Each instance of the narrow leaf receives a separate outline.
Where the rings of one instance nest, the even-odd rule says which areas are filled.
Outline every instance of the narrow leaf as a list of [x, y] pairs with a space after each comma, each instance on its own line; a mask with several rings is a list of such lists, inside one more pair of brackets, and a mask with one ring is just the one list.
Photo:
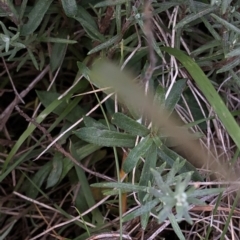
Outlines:
[[216, 188], [212, 189], [199, 189], [198, 191], [198, 189], [194, 191], [194, 192], [189, 195], [192, 197], [200, 197], [208, 195], [215, 195], [219, 194], [224, 191], [224, 188]]
[[131, 192], [146, 191], [146, 187], [136, 185], [130, 184], [132, 183], [115, 182], [108, 182], [104, 183], [105, 182], [101, 183], [97, 183], [91, 184], [91, 187], [104, 188], [114, 188], [121, 189], [123, 191], [127, 192]]
[[73, 17], [73, 16], [77, 15], [78, 11], [77, 4], [75, 0], [61, 0], [63, 9], [64, 9], [65, 14], [69, 17]]
[[[179, 162], [185, 161], [185, 159], [173, 151], [168, 148], [164, 145], [163, 145], [159, 148], [158, 152], [158, 156], [169, 165], [172, 167], [173, 167], [175, 161], [178, 159], [181, 161]], [[194, 172], [192, 176], [194, 180], [199, 181], [203, 181], [203, 179], [196, 169], [192, 164], [187, 161], [186, 161], [184, 166], [179, 172], [181, 173], [189, 171], [193, 171]]]
[[41, 23], [43, 19], [43, 18], [52, 2], [54, 1], [52, 0], [38, 0], [30, 12], [28, 16], [28, 22], [22, 26], [21, 33], [21, 35], [25, 36], [29, 35], [34, 32]]
[[161, 200], [157, 199], [155, 199], [153, 200], [148, 202], [143, 206], [127, 215], [123, 217], [123, 222], [125, 222], [142, 215], [143, 214], [150, 212], [159, 202]]
[[118, 127], [133, 135], [140, 136], [144, 137], [148, 135], [150, 131], [143, 125], [139, 123], [131, 118], [121, 113], [114, 113], [112, 119], [112, 123], [116, 125]]
[[128, 173], [136, 166], [139, 159], [141, 157], [146, 153], [151, 146], [153, 142], [152, 137], [151, 139], [148, 135], [146, 138], [142, 140], [139, 144], [132, 149], [128, 155], [123, 165], [123, 168], [124, 172]]
[[174, 232], [175, 232], [179, 239], [180, 240], [186, 240], [176, 220], [174, 215], [171, 213], [170, 212], [169, 216], [168, 216], [172, 226], [174, 230]]
[[236, 27], [236, 26], [225, 20], [219, 17], [215, 14], [211, 14], [212, 17], [224, 26], [229, 30], [231, 30], [238, 34], [240, 34], [240, 29]]
[[30, 57], [33, 63], [33, 64], [38, 71], [39, 69], [38, 64], [36, 59], [33, 53], [30, 49], [29, 47], [27, 50]]
[[101, 7], [112, 6], [127, 3], [125, 2], [129, 2], [129, 0], [105, 0], [103, 1], [102, 1], [96, 4], [95, 6], [96, 8]]
[[117, 35], [115, 36], [110, 39], [106, 41], [101, 44], [100, 44], [94, 48], [90, 51], [89, 50], [88, 55], [92, 54], [99, 51], [107, 48], [111, 46], [117, 42], [119, 41], [119, 38], [120, 40], [122, 36], [121, 35]]
[[166, 47], [164, 47], [161, 49], [176, 57], [183, 65], [188, 71], [192, 77], [196, 82], [199, 88], [203, 93], [216, 113], [226, 129], [239, 149], [240, 147], [240, 129], [238, 125], [221, 98], [209, 80], [198, 65], [189, 57], [180, 50], [175, 49]]
[[[84, 195], [85, 198], [89, 208], [93, 207], [96, 203], [93, 196], [88, 180], [85, 173], [82, 168], [79, 168], [79, 166], [75, 165], [75, 167], [79, 182], [81, 183], [81, 187], [83, 191]], [[99, 209], [98, 208], [94, 208], [92, 211], [93, 219], [95, 219], [97, 223], [98, 224], [102, 224], [104, 221], [103, 217]], [[73, 144], [71, 147], [71, 152], [76, 159], [79, 160], [81, 160], [80, 159], [74, 146]]]
[[75, 40], [73, 40], [62, 38], [46, 37], [41, 37], [39, 40], [39, 41], [44, 42], [60, 43], [63, 44], [74, 44], [78, 42]]
[[7, 227], [6, 232], [5, 230], [1, 236], [0, 235], [0, 240], [4, 240], [7, 239], [8, 234], [9, 234], [17, 221], [16, 218], [15, 221], [14, 219], [9, 227], [8, 225], [8, 229]]
[[200, 11], [197, 13], [188, 14], [187, 17], [186, 17], [180, 21], [179, 22], [175, 27], [175, 29], [178, 29], [183, 27], [187, 24], [194, 21], [195, 20], [216, 10], [218, 8], [215, 6], [213, 7], [209, 7], [201, 11]]
[[165, 90], [160, 84], [156, 89], [156, 91], [154, 97], [154, 102], [157, 106], [161, 105], [159, 106], [164, 106], [165, 100]]
[[108, 127], [100, 122], [90, 117], [86, 116], [84, 116], [84, 123], [86, 127], [92, 127], [104, 130], [104, 129], [107, 130], [108, 130]]
[[29, 197], [35, 199], [37, 196], [38, 192], [49, 173], [52, 167], [52, 165], [50, 161], [40, 168], [40, 170], [33, 176], [32, 181], [34, 183], [29, 183], [30, 187], [27, 189], [26, 194]]
[[186, 85], [186, 81], [185, 79], [181, 79], [181, 80], [176, 81], [171, 90], [166, 100], [165, 101], [165, 107], [168, 111], [169, 115], [172, 113], [181, 96], [182, 93]]
[[56, 152], [52, 160], [52, 169], [49, 175], [47, 180], [47, 184], [46, 189], [54, 186], [59, 180], [61, 176], [63, 167], [63, 157], [60, 153]]
[[[146, 186], [147, 188], [149, 181], [150, 181], [152, 177], [150, 169], [153, 168], [155, 169], [156, 165], [157, 157], [157, 147], [154, 142], [153, 142], [151, 146], [146, 154], [145, 162], [142, 170], [139, 182], [140, 187], [141, 186]], [[140, 192], [139, 195], [139, 199], [142, 204], [143, 202], [143, 200], [146, 194], [147, 193]]]
[[[53, 46], [50, 59], [50, 67], [52, 72], [54, 72], [61, 64], [64, 58], [66, 52], [67, 44], [57, 43], [56, 42]], [[59, 34], [61, 35], [59, 36], [63, 37], [67, 37], [67, 33], [65, 32], [63, 32]]]

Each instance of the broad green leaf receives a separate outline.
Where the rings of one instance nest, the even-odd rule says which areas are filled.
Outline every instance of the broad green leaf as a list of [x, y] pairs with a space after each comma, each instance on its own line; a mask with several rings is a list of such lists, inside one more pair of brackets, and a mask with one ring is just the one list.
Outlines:
[[196, 82], [199, 88], [209, 102], [215, 112], [218, 116], [221, 121], [238, 148], [240, 148], [240, 129], [238, 125], [221, 98], [209, 80], [204, 73], [196, 63], [188, 56], [181, 51], [176, 49], [165, 47], [161, 49], [176, 57], [183, 65], [188, 71], [192, 77]]
[[148, 135], [150, 132], [145, 126], [141, 124], [129, 117], [121, 113], [114, 113], [112, 117], [112, 123], [116, 125], [118, 127], [133, 135], [140, 136], [144, 137]]
[[29, 186], [26, 192], [26, 195], [31, 198], [35, 199], [37, 197], [39, 190], [41, 187], [43, 183], [46, 179], [48, 175], [51, 170], [52, 166], [52, 164], [51, 162], [47, 162], [43, 167], [42, 165], [39, 171], [38, 169], [38, 171], [31, 179], [32, 182], [29, 182]]
[[62, 170], [61, 175], [59, 179], [59, 182], [63, 180], [63, 179], [68, 173], [72, 168], [74, 165], [72, 161], [68, 158], [64, 158], [62, 161]]
[[78, 155], [78, 159], [81, 160], [93, 153], [101, 148], [101, 146], [94, 144], [91, 143], [86, 145], [80, 147], [80, 148], [76, 146], [78, 145], [74, 144], [74, 148], [75, 148]]
[[84, 127], [79, 130], [74, 132], [76, 136], [87, 142], [95, 144], [102, 146], [111, 147], [134, 147], [135, 139], [135, 137], [131, 135], [125, 133], [121, 133], [113, 131], [107, 130], [102, 130], [92, 127]]
[[165, 101], [165, 107], [168, 111], [169, 115], [172, 113], [176, 106], [186, 85], [186, 81], [185, 79], [181, 79], [181, 80], [176, 81], [171, 90], [166, 100]]
[[33, 7], [28, 15], [28, 22], [22, 26], [21, 32], [21, 35], [26, 36], [32, 34], [37, 28], [41, 23], [49, 7], [53, 1], [54, 0], [38, 0]]
[[124, 172], [128, 173], [133, 170], [134, 166], [135, 168], [139, 160], [141, 156], [142, 158], [151, 146], [153, 142], [152, 137], [151, 139], [148, 135], [147, 137], [143, 139], [140, 143], [131, 150], [126, 159], [124, 162], [123, 167]]
[[54, 186], [59, 180], [61, 176], [63, 168], [63, 155], [58, 152], [56, 152], [52, 160], [52, 169], [48, 177], [47, 182], [46, 189]]
[[[140, 187], [141, 186], [148, 186], [149, 180], [150, 182], [152, 177], [150, 169], [156, 167], [157, 155], [157, 147], [155, 143], [153, 141], [152, 144], [150, 148], [148, 150], [146, 154], [145, 162], [142, 170], [139, 182]], [[146, 194], [147, 193], [141, 192], [139, 192], [139, 199], [142, 204], [143, 202], [143, 200]]]
[[78, 11], [78, 9], [77, 5], [76, 0], [61, 0], [63, 9], [64, 9], [65, 14], [69, 17], [73, 17], [73, 16], [77, 15]]
[[[167, 118], [168, 114], [164, 109], [155, 107], [153, 104], [153, 97], [150, 91], [147, 97], [145, 95], [143, 90], [138, 85], [133, 82], [134, 77], [131, 78], [131, 75], [126, 72], [120, 71], [119, 67], [115, 66], [114, 64], [103, 60], [105, 59], [100, 59], [95, 62], [89, 76], [91, 81], [95, 85], [101, 88], [108, 86], [113, 88], [117, 93], [121, 101], [120, 102], [131, 107], [136, 110], [142, 109], [143, 106], [148, 106], [144, 110], [144, 115], [148, 118], [152, 120], [158, 129], [162, 128], [166, 134], [176, 139], [181, 145], [184, 150], [188, 150], [190, 154], [195, 156], [196, 164], [201, 167], [208, 157], [206, 152], [201, 150], [199, 143], [195, 141], [189, 141], [191, 138], [191, 134], [186, 130], [176, 128], [177, 122], [172, 118]], [[194, 68], [191, 64], [189, 67], [191, 72]], [[164, 50], [169, 48], [161, 48]], [[202, 76], [199, 80], [202, 81]]]
[[102, 123], [90, 117], [86, 116], [84, 116], [83, 121], [84, 119], [84, 123], [86, 127], [96, 127], [94, 128], [105, 130], [103, 129], [108, 130], [108, 127]]

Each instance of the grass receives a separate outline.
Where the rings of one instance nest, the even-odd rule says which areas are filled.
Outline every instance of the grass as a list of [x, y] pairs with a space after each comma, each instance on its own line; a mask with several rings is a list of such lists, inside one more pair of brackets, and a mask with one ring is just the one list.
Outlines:
[[239, 31], [239, 1], [151, 1], [48, 0], [34, 1], [23, 0], [19, 1], [0, 1], [0, 55], [1, 59], [0, 116], [0, 207], [0, 239], [104, 239], [239, 239], [239, 201], [238, 173], [240, 140], [239, 115]]

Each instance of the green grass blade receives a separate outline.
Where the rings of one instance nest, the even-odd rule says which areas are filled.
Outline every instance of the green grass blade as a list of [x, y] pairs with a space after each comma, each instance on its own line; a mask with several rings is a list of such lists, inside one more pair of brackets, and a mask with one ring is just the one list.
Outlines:
[[6, 239], [8, 235], [14, 226], [17, 221], [18, 220], [14, 220], [8, 229], [0, 236], [0, 240], [2, 240]]
[[[81, 183], [81, 187], [84, 193], [84, 196], [86, 200], [89, 207], [89, 208], [93, 207], [96, 203], [93, 196], [89, 183], [84, 171], [78, 166], [75, 165], [76, 172], [80, 183]], [[92, 214], [94, 218], [99, 225], [103, 223], [104, 221], [104, 219], [101, 213], [98, 208], [95, 208], [92, 212]], [[76, 151], [76, 150], [72, 144], [71, 148], [71, 152], [74, 157], [78, 160], [79, 160], [79, 156]]]
[[[20, 137], [16, 143], [13, 147], [9, 154], [4, 163], [2, 172], [4, 172], [6, 169], [10, 161], [16, 153], [23, 143], [30, 135], [35, 129], [37, 127], [33, 124], [31, 124], [24, 132]], [[46, 109], [42, 111], [36, 119], [37, 124], [38, 123], [41, 123], [49, 114], [53, 112], [54, 109], [58, 106], [59, 106], [62, 101], [62, 99], [60, 100], [57, 99], [51, 103]]]
[[102, 1], [96, 4], [95, 7], [97, 8], [101, 7], [112, 6], [116, 5], [123, 4], [129, 1], [130, 0], [104, 0], [106, 1]]
[[38, 0], [30, 12], [28, 16], [28, 22], [25, 24], [23, 26], [21, 30], [21, 35], [26, 36], [34, 32], [40, 24], [45, 14], [53, 1], [54, 0]]
[[41, 191], [41, 187], [43, 183], [46, 179], [52, 168], [52, 162], [48, 162], [43, 166], [41, 166], [41, 167], [37, 173], [31, 178], [28, 178], [30, 182], [28, 182], [28, 186], [26, 190], [26, 195], [31, 198], [35, 199], [37, 196], [39, 191], [40, 193]]
[[203, 93], [206, 98], [209, 102], [230, 135], [237, 146], [239, 149], [240, 147], [240, 129], [238, 125], [230, 112], [217, 92], [209, 80], [201, 69], [191, 58], [181, 51], [179, 50], [167, 47], [163, 47], [162, 50], [176, 57], [183, 65], [188, 71], [197, 84], [199, 88]]

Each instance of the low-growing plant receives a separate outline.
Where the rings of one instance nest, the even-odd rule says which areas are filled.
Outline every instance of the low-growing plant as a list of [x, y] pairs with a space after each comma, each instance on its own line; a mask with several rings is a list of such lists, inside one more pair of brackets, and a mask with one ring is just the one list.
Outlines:
[[240, 0], [180, 0], [176, 1], [118, 0], [0, 0], [0, 56], [2, 61], [0, 89], [0, 190], [1, 198], [0, 239], [21, 238], [37, 239], [45, 237], [85, 240], [94, 238], [125, 239], [158, 239], [167, 237], [169, 223], [179, 239], [192, 239], [200, 236], [205, 239], [239, 239], [238, 218], [238, 204], [239, 194], [232, 194], [227, 186], [232, 183], [224, 180], [236, 180], [240, 143], [239, 112], [239, 66]]

